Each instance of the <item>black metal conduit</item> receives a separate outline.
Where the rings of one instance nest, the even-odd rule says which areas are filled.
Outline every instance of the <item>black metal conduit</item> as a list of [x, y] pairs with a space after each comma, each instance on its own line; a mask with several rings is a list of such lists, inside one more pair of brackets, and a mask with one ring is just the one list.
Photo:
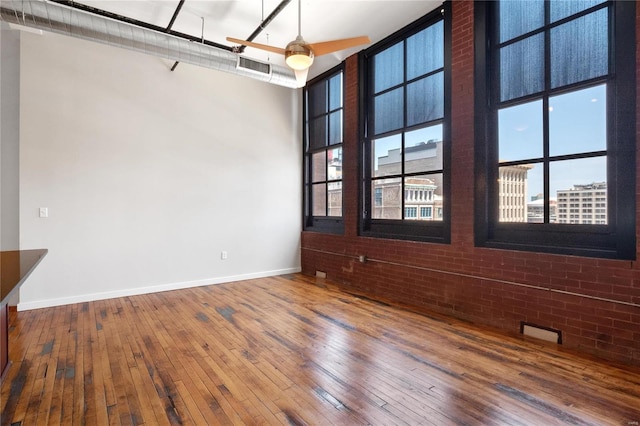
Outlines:
[[[282, 0], [281, 2], [260, 24], [246, 40], [249, 41], [253, 41], [271, 22], [292, 0]], [[244, 45], [240, 47], [239, 52], [242, 53], [246, 47]]]
[[[178, 5], [166, 29], [166, 32], [170, 32], [171, 29], [177, 17], [180, 12], [185, 1], [186, 0], [180, 0]], [[180, 62], [176, 60], [170, 71], [174, 71]]]
[[184, 5], [185, 0], [180, 0], [178, 5], [166, 29], [167, 32], [169, 32], [174, 24], [177, 17], [181, 10], [183, 5]]

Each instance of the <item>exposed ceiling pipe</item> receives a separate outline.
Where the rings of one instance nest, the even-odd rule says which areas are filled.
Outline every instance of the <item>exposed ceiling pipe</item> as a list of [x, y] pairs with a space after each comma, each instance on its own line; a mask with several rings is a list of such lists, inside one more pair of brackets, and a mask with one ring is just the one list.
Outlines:
[[[135, 26], [170, 34], [177, 37], [192, 41], [195, 41], [225, 50], [232, 51], [232, 48], [228, 46], [207, 40], [202, 41], [201, 37], [187, 34], [163, 27], [151, 24], [147, 22], [120, 15], [115, 13], [100, 9], [72, 0], [47, 0], [48, 3], [54, 3], [71, 8], [75, 10], [79, 10], [118, 21], [130, 24]], [[43, 0], [26, 0], [29, 1], [45, 1]]]
[[271, 64], [272, 73], [264, 75], [236, 67], [237, 54], [229, 51], [205, 44], [191, 41], [174, 35], [138, 26], [53, 3], [39, 0], [1, 0], [0, 5], [0, 20], [11, 23], [74, 37], [148, 54], [167, 59], [182, 62], [252, 78], [291, 88], [299, 87], [293, 71], [287, 67]]

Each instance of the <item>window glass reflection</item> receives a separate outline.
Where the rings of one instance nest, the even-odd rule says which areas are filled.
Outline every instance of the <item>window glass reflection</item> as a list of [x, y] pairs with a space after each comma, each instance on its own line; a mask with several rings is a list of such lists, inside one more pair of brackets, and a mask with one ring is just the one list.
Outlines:
[[500, 31], [500, 42], [504, 42], [544, 26], [544, 2], [540, 1], [529, 1], [525, 2], [513, 1], [501, 1], [499, 7]]
[[376, 93], [400, 84], [404, 78], [404, 53], [403, 51], [404, 43], [401, 42], [381, 52], [376, 55], [374, 61], [374, 92]]
[[419, 32], [406, 40], [407, 58], [407, 79], [410, 80], [433, 71], [444, 66], [444, 23], [441, 21]]
[[603, 9], [561, 25], [550, 30], [551, 46], [551, 87], [555, 88], [605, 75], [609, 72], [608, 51], [608, 9]]
[[537, 34], [500, 49], [500, 90], [501, 100], [504, 101], [539, 92], [544, 89], [544, 34]]

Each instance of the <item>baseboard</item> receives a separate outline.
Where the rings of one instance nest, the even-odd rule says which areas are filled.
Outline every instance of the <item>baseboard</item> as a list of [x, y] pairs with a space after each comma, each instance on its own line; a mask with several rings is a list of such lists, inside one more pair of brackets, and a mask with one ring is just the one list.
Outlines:
[[17, 307], [18, 311], [24, 311], [43, 308], [101, 300], [161, 292], [202, 286], [219, 284], [274, 276], [301, 272], [301, 267], [291, 268], [230, 276], [205, 279], [192, 281], [172, 283], [118, 290], [114, 291], [96, 293], [30, 302], [19, 303]]

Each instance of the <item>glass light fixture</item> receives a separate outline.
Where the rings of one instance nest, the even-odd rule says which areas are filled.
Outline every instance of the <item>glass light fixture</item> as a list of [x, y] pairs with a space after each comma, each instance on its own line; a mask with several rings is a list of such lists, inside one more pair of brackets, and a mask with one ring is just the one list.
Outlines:
[[307, 69], [312, 65], [314, 58], [314, 54], [300, 35], [296, 39], [288, 44], [285, 49], [285, 61], [288, 66], [294, 70], [298, 70], [298, 71]]

